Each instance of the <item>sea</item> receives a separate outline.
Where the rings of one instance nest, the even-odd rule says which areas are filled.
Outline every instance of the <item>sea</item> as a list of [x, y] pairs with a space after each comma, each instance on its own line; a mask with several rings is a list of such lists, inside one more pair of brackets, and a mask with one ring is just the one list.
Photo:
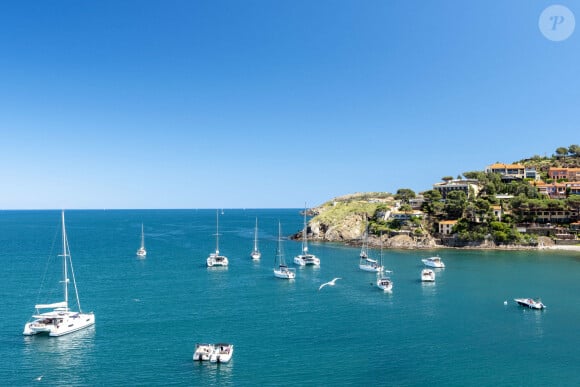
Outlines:
[[[297, 279], [290, 281], [273, 277], [279, 221], [285, 238], [282, 244], [287, 263], [293, 267], [293, 257], [301, 252], [301, 242], [286, 238], [302, 228], [303, 218], [299, 209], [189, 209], [181, 210], [71, 210], [65, 212], [68, 238], [82, 310], [96, 313], [95, 326], [59, 338], [21, 335], [37, 304], [62, 300], [61, 233], [61, 211], [0, 211], [0, 289], [2, 313], [0, 320], [0, 384], [7, 386], [172, 386], [325, 386], [334, 385], [425, 386], [580, 386], [580, 252], [564, 251], [384, 250], [383, 258], [395, 286], [390, 294], [374, 286], [376, 275], [359, 270], [359, 248], [332, 243], [309, 243], [310, 252], [322, 259], [320, 267], [297, 267]], [[228, 365], [193, 362], [192, 358], [196, 343], [234, 343], [234, 357]], [[436, 283], [420, 283], [421, 259], [438, 253], [447, 268], [436, 270]], [[207, 268], [206, 257], [216, 249], [216, 214], [219, 218], [219, 250], [231, 261], [228, 268]], [[516, 305], [513, 298], [541, 297], [547, 308], [539, 312]], [[258, 221], [261, 260], [251, 261], [256, 217]], [[147, 257], [136, 257], [143, 222]], [[333, 286], [318, 287], [336, 277], [342, 278]], [[378, 258], [380, 253], [374, 249], [371, 256]]]

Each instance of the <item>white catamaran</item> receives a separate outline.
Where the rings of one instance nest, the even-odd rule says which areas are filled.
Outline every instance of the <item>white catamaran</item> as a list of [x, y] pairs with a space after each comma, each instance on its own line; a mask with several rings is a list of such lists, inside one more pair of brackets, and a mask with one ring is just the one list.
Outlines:
[[137, 256], [141, 257], [145, 257], [147, 254], [147, 252], [145, 248], [144, 231], [143, 227], [143, 223], [142, 223], [141, 242], [140, 248], [137, 251]]
[[301, 266], [310, 265], [320, 266], [320, 259], [314, 255], [308, 252], [307, 231], [306, 214], [307, 210], [305, 206], [304, 213], [304, 223], [302, 235], [302, 253], [294, 257], [294, 263]]
[[[63, 278], [64, 301], [48, 304], [39, 304], [35, 305], [36, 312], [32, 317], [34, 320], [25, 324], [23, 335], [47, 334], [50, 336], [60, 336], [77, 331], [95, 324], [95, 317], [93, 313], [83, 313], [81, 309], [67, 237], [66, 233], [64, 211], [62, 213]], [[69, 306], [69, 291], [68, 287], [70, 282], [69, 275], [69, 269], [73, 284], [78, 308], [78, 312], [73, 311]], [[52, 309], [52, 311], [41, 313], [41, 309]]]
[[216, 209], [216, 248], [215, 253], [211, 253], [207, 259], [207, 267], [222, 266], [228, 266], [229, 262], [227, 256], [220, 255], [219, 246], [219, 213]]
[[251, 257], [253, 260], [257, 260], [261, 258], [261, 254], [258, 248], [258, 221], [256, 217], [255, 231], [254, 234], [254, 248], [252, 252], [251, 253]]

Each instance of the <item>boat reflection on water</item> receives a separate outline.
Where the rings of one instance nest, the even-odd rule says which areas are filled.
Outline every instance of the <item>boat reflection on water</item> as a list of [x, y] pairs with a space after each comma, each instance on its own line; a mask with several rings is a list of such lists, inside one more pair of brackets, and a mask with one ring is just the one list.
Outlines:
[[24, 343], [22, 353], [22, 357], [26, 359], [29, 364], [31, 369], [35, 371], [35, 376], [52, 385], [86, 385], [87, 383], [81, 372], [75, 372], [70, 370], [82, 370], [87, 368], [87, 363], [91, 361], [94, 357], [95, 347], [95, 339], [96, 327], [94, 325], [84, 329], [59, 337], [50, 337], [46, 335], [23, 336]]

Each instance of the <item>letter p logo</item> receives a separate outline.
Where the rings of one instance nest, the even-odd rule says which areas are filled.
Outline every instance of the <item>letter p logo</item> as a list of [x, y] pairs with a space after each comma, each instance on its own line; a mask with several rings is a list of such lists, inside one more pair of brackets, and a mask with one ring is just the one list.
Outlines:
[[541, 13], [538, 24], [541, 32], [546, 38], [552, 41], [563, 41], [570, 37], [574, 31], [575, 27], [575, 21], [574, 14], [567, 7], [560, 5], [553, 5], [548, 7]]

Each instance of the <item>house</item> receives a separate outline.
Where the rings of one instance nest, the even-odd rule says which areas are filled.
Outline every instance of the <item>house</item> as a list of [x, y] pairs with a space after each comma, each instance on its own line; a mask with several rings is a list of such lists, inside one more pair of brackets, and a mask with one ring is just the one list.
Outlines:
[[557, 180], [555, 181], [562, 180], [566, 180], [570, 182], [580, 182], [580, 168], [566, 168], [550, 167], [548, 172], [548, 176], [552, 179]]
[[490, 207], [492, 208], [493, 214], [497, 220], [501, 221], [503, 213], [502, 207], [498, 205], [494, 205]]
[[443, 199], [446, 199], [448, 193], [454, 191], [463, 191], [467, 197], [471, 197], [471, 195], [477, 196], [480, 190], [479, 185], [479, 181], [476, 179], [457, 179], [444, 182], [434, 184], [433, 187], [434, 190], [438, 190], [441, 194]]
[[425, 214], [421, 211], [417, 210], [413, 210], [408, 212], [394, 211], [391, 212], [389, 217], [392, 219], [403, 221], [411, 220], [413, 218], [423, 218]]
[[486, 167], [485, 172], [488, 173], [496, 173], [501, 175], [503, 180], [511, 180], [516, 179], [521, 180], [527, 177], [527, 175], [531, 176], [533, 175], [536, 179], [535, 169], [531, 168], [527, 168], [521, 164], [510, 164], [496, 163]]
[[536, 184], [536, 189], [537, 187], [539, 193], [546, 195], [553, 199], [563, 199], [570, 195], [580, 195], [580, 182], [551, 183], [545, 183], [541, 182]]
[[459, 221], [456, 220], [444, 220], [439, 222], [438, 227], [439, 233], [443, 235], [449, 235], [452, 233], [452, 229], [454, 225]]

